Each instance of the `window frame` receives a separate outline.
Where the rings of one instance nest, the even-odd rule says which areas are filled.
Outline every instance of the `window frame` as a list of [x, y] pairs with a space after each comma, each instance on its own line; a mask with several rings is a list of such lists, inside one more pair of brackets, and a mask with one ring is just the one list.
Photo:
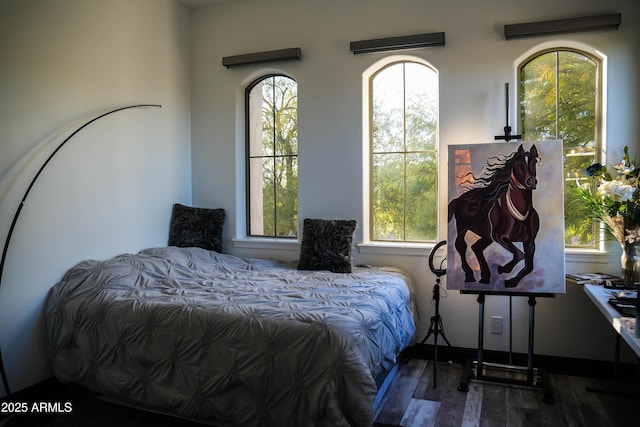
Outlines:
[[[250, 95], [252, 90], [261, 83], [271, 78], [282, 77], [289, 79], [296, 84], [296, 99], [297, 97], [297, 81], [292, 77], [283, 73], [275, 72], [261, 75], [253, 80], [247, 85], [244, 91], [245, 104], [244, 108], [245, 112], [245, 237], [252, 239], [290, 241], [297, 241], [299, 237], [299, 230], [296, 226], [296, 235], [292, 236], [277, 235], [277, 215], [274, 214], [274, 234], [252, 234], [251, 227], [251, 159], [255, 157], [251, 157], [251, 120]], [[276, 155], [275, 150], [272, 156], [256, 156], [259, 157], [267, 157], [276, 159], [283, 156]], [[299, 161], [299, 151], [297, 146], [295, 157]], [[296, 111], [296, 126], [298, 126], [297, 109]], [[295, 196], [299, 201], [299, 193]], [[294, 215], [298, 216], [298, 209]], [[299, 168], [297, 174], [299, 178]]]
[[[572, 53], [583, 56], [595, 64], [595, 82], [596, 88], [594, 114], [595, 118], [594, 127], [594, 149], [595, 155], [594, 162], [605, 162], [606, 143], [605, 134], [606, 134], [604, 109], [606, 96], [605, 76], [606, 68], [606, 58], [593, 52], [589, 52], [586, 48], [554, 44], [541, 48], [537, 48], [521, 58], [517, 63], [516, 72], [517, 101], [516, 106], [518, 127], [521, 131], [524, 129], [521, 105], [523, 95], [522, 90], [522, 71], [529, 63], [540, 57], [550, 53], [558, 54], [562, 52]], [[604, 251], [604, 232], [603, 223], [594, 220], [593, 227], [594, 242], [590, 246], [572, 245], [565, 244], [565, 249], [583, 251]], [[561, 139], [558, 134], [560, 128], [556, 125], [555, 134], [556, 139]], [[566, 158], [563, 153], [563, 163]], [[556, 60], [556, 70], [558, 70], [557, 64]], [[558, 108], [556, 103], [556, 113]], [[556, 114], [556, 124], [558, 119]]]
[[[366, 241], [372, 245], [412, 248], [435, 244], [438, 240], [439, 232], [440, 179], [440, 144], [439, 125], [440, 121], [439, 84], [439, 72], [437, 68], [420, 58], [402, 56], [389, 58], [372, 66], [369, 73], [365, 73], [363, 83], [367, 90], [367, 101], [365, 105], [367, 121], [366, 144], [365, 150], [368, 160], [366, 180], [368, 186], [367, 197], [367, 213], [365, 217], [367, 222], [367, 234]], [[403, 239], [376, 239], [374, 231], [374, 164], [374, 134], [373, 130], [374, 102], [374, 80], [381, 73], [390, 68], [400, 64], [414, 64], [424, 67], [435, 75], [436, 83], [436, 92], [435, 96], [436, 114], [434, 150], [408, 150], [406, 144], [406, 108], [403, 114], [403, 150], [388, 153], [402, 154], [405, 159], [408, 154], [414, 153], [429, 152], [434, 153], [436, 167], [435, 178], [436, 186], [434, 194], [437, 206], [436, 213], [435, 240], [410, 240], [406, 239], [407, 227], [406, 161], [404, 162], [402, 175], [403, 179]], [[403, 77], [403, 81], [405, 84], [407, 78]], [[405, 103], [407, 96], [403, 96]]]

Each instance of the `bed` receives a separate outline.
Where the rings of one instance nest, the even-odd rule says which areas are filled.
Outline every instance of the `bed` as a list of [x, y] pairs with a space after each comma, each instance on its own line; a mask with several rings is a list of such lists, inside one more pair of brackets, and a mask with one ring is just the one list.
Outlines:
[[394, 269], [354, 267], [349, 273], [302, 269], [289, 263], [238, 257], [198, 247], [167, 246], [142, 250], [135, 254], [122, 254], [107, 260], [85, 260], [74, 267], [50, 290], [46, 306], [47, 355], [52, 374], [63, 383], [78, 383], [99, 394], [117, 397], [120, 401], [214, 425], [319, 426], [371, 426], [374, 418], [374, 403], [378, 389], [377, 381], [393, 368], [401, 351], [412, 343], [415, 330], [413, 315], [411, 281], [403, 272]]

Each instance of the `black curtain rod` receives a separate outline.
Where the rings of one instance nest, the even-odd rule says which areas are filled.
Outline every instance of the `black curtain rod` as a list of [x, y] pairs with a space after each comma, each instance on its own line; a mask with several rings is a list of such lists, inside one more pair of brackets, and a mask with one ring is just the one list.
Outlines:
[[554, 20], [504, 25], [504, 35], [507, 40], [519, 38], [550, 35], [555, 34], [575, 33], [592, 31], [613, 30], [617, 30], [621, 23], [621, 13], [611, 14]]
[[228, 68], [235, 66], [250, 64], [294, 59], [300, 60], [301, 56], [301, 49], [297, 47], [291, 48], [269, 51], [222, 57], [222, 65]]
[[422, 48], [445, 45], [445, 32], [436, 32], [432, 33], [411, 35], [374, 39], [356, 41], [350, 42], [350, 49], [354, 55], [375, 52]]

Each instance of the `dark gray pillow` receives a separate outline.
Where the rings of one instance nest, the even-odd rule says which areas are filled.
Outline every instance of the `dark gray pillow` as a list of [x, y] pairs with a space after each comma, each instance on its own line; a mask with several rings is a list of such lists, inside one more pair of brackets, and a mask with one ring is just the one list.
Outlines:
[[225, 218], [225, 213], [224, 209], [219, 209], [199, 208], [186, 206], [179, 204], [174, 204], [171, 219], [168, 245], [182, 247], [197, 247], [218, 252], [222, 252], [222, 237], [223, 225]]
[[352, 261], [351, 252], [353, 236], [357, 224], [356, 220], [334, 220], [312, 219], [306, 218], [303, 224], [303, 231], [300, 255], [298, 266], [298, 270], [327, 270], [338, 273], [350, 273], [352, 269]]

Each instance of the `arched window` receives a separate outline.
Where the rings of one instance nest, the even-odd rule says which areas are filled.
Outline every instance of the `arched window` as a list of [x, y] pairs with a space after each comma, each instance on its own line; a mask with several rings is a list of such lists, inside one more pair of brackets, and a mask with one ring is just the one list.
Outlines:
[[577, 197], [573, 187], [581, 183], [586, 183], [586, 168], [600, 159], [602, 150], [601, 129], [602, 94], [602, 61], [593, 55], [573, 49], [552, 49], [535, 53], [519, 65], [519, 91], [521, 131], [524, 140], [563, 140], [565, 179], [564, 197], [565, 209], [565, 245], [570, 247], [593, 248], [599, 247], [599, 224], [581, 214], [580, 210], [572, 206], [576, 201]]
[[370, 117], [370, 186], [369, 205], [370, 239], [380, 241], [404, 241], [419, 242], [435, 241], [437, 237], [438, 139], [438, 75], [436, 70], [422, 63], [410, 61], [399, 61], [387, 65], [370, 76], [369, 83], [370, 103], [369, 107]]
[[247, 235], [251, 236], [297, 238], [298, 206], [298, 159], [297, 84], [294, 79], [281, 75], [269, 75], [256, 80], [246, 90], [246, 107], [247, 163], [246, 167], [247, 199]]

